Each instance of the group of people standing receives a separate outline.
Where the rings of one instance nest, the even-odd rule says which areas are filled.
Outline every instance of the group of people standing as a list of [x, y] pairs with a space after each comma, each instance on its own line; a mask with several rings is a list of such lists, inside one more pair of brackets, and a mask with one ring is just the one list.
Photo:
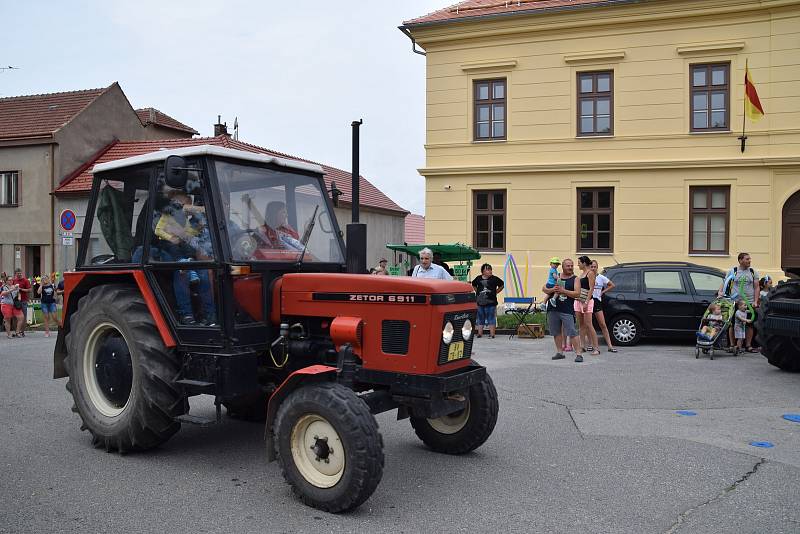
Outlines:
[[[547, 313], [548, 328], [553, 335], [556, 346], [556, 353], [551, 359], [557, 360], [566, 358], [564, 353], [572, 349], [576, 352], [575, 363], [583, 362], [583, 355], [585, 351], [595, 356], [600, 355], [597, 336], [592, 319], [596, 318], [604, 337], [609, 352], [617, 352], [611, 341], [603, 313], [602, 304], [603, 295], [614, 288], [614, 284], [607, 277], [598, 273], [599, 265], [587, 256], [581, 256], [577, 259], [581, 275], [575, 275], [573, 260], [565, 259], [562, 264], [559, 258], [551, 258], [550, 263], [551, 267], [547, 281], [542, 290], [548, 297], [546, 309]], [[560, 264], [561, 272], [557, 272]]]
[[44, 275], [32, 285], [20, 268], [16, 268], [13, 276], [9, 276], [3, 272], [0, 289], [0, 309], [7, 338], [25, 337], [25, 331], [28, 305], [34, 295], [41, 297], [41, 305], [46, 337], [50, 337], [50, 324], [57, 326], [57, 306], [56, 301], [57, 295], [63, 293], [63, 282], [54, 284], [50, 276]]
[[752, 266], [752, 260], [750, 254], [746, 252], [740, 252], [737, 257], [738, 264], [728, 271], [724, 280], [717, 293], [717, 297], [725, 297], [733, 301], [735, 305], [734, 320], [734, 328], [729, 330], [729, 345], [728, 350], [732, 350], [736, 347], [747, 352], [759, 352], [752, 344], [755, 337], [754, 323], [756, 312], [764, 296], [768, 293], [772, 285], [772, 279], [768, 275], [760, 279], [758, 273]]

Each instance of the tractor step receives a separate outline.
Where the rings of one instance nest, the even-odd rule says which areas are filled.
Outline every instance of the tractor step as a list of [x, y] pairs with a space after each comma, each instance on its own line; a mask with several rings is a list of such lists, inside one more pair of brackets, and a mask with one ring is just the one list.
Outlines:
[[210, 382], [187, 379], [181, 379], [174, 382], [183, 387], [188, 393], [199, 394], [214, 394], [216, 390], [216, 383]]
[[218, 422], [217, 418], [210, 418], [198, 416], [188, 414], [184, 414], [174, 418], [174, 420], [183, 423], [191, 424], [196, 425], [203, 427], [207, 427], [215, 424]]

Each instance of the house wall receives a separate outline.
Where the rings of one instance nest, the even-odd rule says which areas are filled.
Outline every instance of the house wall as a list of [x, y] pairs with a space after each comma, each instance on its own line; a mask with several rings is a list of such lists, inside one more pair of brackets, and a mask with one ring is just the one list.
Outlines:
[[[50, 185], [51, 167], [51, 145], [43, 144], [39, 145], [4, 147], [0, 148], [0, 171], [18, 171], [18, 207], [0, 207], [0, 271], [11, 273], [15, 267], [21, 267], [31, 272], [35, 266], [25, 264], [25, 246], [41, 246], [42, 269], [50, 264], [50, 228], [46, 221], [50, 221], [51, 206]], [[16, 258], [16, 251], [20, 251], [20, 258]]]
[[[404, 217], [399, 214], [393, 214], [371, 211], [362, 207], [359, 214], [360, 222], [367, 224], [367, 267], [375, 266], [381, 257], [392, 258], [392, 252], [384, 246], [388, 243], [403, 243]], [[334, 210], [338, 223], [346, 241], [346, 225], [352, 221], [352, 214], [350, 208], [335, 208]]]
[[[553, 255], [577, 256], [577, 186], [611, 186], [615, 189], [613, 258], [599, 256], [600, 263], [646, 260], [690, 261], [723, 267], [735, 264], [737, 251], [748, 250], [759, 270], [780, 275], [781, 211], [784, 201], [800, 187], [800, 7], [795, 1], [674, 0], [489, 20], [412, 29], [415, 38], [427, 52], [427, 122], [426, 167], [419, 171], [426, 177], [426, 240], [473, 242], [472, 190], [502, 188], [508, 191], [506, 252], [484, 255], [501, 272], [508, 252], [523, 258], [531, 251], [530, 284], [538, 289], [546, 277], [546, 259]], [[692, 63], [731, 62], [730, 132], [689, 133], [689, 68]], [[689, 185], [731, 185], [728, 255], [689, 256]], [[614, 136], [592, 138], [577, 137], [577, 72], [614, 70]], [[506, 77], [508, 110], [507, 141], [473, 142], [473, 80]], [[756, 124], [748, 123], [746, 153], [740, 151], [745, 59], [767, 114]]]
[[[146, 130], [119, 86], [114, 85], [53, 136], [58, 144], [56, 151], [56, 183], [91, 159], [96, 153], [116, 139], [123, 140], [146, 140]], [[54, 267], [56, 271], [74, 268], [77, 238], [72, 246], [62, 246], [59, 215], [65, 209], [73, 209], [78, 217], [78, 222], [72, 236], [79, 237], [87, 200], [73, 197], [62, 197], [56, 199], [56, 208], [52, 223], [55, 230], [55, 250]], [[53, 189], [58, 185], [54, 182]]]
[[56, 177], [59, 181], [89, 160], [101, 149], [116, 139], [123, 140], [145, 140], [145, 129], [119, 86], [114, 84], [110, 89], [96, 99], [59, 131], [54, 134], [54, 138], [58, 145], [58, 151], [56, 163]]
[[192, 133], [184, 132], [169, 128], [164, 128], [154, 124], [149, 124], [144, 129], [144, 139], [150, 140], [161, 139], [166, 139], [189, 138], [193, 137]]

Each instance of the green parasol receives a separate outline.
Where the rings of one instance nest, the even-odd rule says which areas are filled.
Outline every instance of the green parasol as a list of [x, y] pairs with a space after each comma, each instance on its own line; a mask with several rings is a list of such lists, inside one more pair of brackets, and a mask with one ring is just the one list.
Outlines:
[[425, 248], [429, 248], [436, 254], [440, 254], [443, 261], [467, 261], [480, 259], [481, 255], [478, 251], [468, 245], [459, 243], [433, 244], [407, 244], [387, 244], [386, 247], [391, 250], [402, 252], [418, 257], [419, 251]]

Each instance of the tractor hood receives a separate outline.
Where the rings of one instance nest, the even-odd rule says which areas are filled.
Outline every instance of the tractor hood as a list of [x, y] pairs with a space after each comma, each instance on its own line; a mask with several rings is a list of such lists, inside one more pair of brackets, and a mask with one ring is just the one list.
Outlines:
[[329, 273], [301, 273], [297, 274], [287, 274], [282, 277], [282, 292], [343, 292], [366, 293], [403, 293], [434, 294], [473, 293], [472, 285], [463, 282], [426, 279], [401, 276], [384, 276]]
[[319, 315], [330, 317], [354, 314], [352, 305], [367, 305], [370, 311], [374, 311], [374, 305], [386, 304], [388, 308], [392, 308], [399, 318], [418, 313], [431, 306], [456, 307], [474, 309], [476, 296], [471, 285], [462, 282], [435, 280], [404, 277], [324, 273], [301, 273], [283, 275], [272, 287], [272, 298], [271, 321], [277, 325], [283, 315]]

